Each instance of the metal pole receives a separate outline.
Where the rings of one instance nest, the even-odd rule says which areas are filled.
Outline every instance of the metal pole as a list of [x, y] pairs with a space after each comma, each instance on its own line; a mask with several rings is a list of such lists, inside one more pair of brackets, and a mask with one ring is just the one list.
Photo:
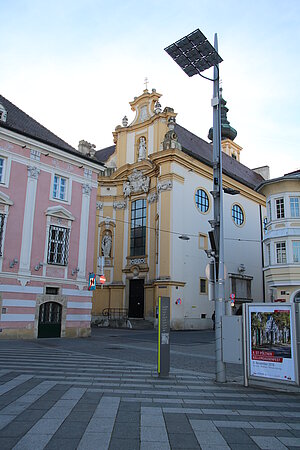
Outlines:
[[[216, 288], [215, 311], [215, 325], [216, 379], [217, 382], [226, 382], [226, 366], [222, 359], [222, 317], [225, 313], [224, 277], [224, 249], [223, 226], [223, 200], [222, 177], [222, 164], [221, 141], [221, 109], [219, 91], [219, 68], [217, 64], [214, 68], [213, 99], [212, 103], [213, 107], [213, 191], [215, 192], [214, 199], [214, 227], [216, 232], [218, 257], [217, 258], [218, 264]], [[214, 35], [214, 48], [218, 53], [218, 45], [217, 34]]]

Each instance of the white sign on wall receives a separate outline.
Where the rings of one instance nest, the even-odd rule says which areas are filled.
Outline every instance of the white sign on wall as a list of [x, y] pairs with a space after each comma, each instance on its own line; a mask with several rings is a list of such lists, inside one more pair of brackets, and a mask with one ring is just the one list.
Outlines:
[[292, 305], [271, 304], [269, 305], [248, 305], [248, 314], [249, 376], [258, 377], [290, 382], [297, 382], [296, 371], [296, 352], [294, 331], [292, 309]]

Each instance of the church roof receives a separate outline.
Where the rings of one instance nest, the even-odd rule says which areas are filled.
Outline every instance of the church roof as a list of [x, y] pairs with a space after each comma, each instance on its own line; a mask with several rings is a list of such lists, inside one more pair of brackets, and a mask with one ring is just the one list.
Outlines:
[[[43, 126], [12, 103], [0, 94], [0, 103], [5, 109], [7, 113], [6, 117], [6, 121], [0, 121], [0, 127], [8, 129], [27, 137], [32, 138], [42, 143], [47, 144], [76, 155], [77, 156], [92, 161], [91, 158], [83, 154], [70, 145]], [[98, 160], [93, 162], [99, 162]]]
[[109, 159], [109, 158], [115, 151], [116, 146], [114, 145], [113, 145], [97, 151], [95, 155], [96, 158], [99, 162], [104, 163]]
[[[178, 137], [178, 141], [182, 146], [182, 151], [202, 162], [212, 167], [213, 163], [213, 149], [212, 145], [197, 136], [178, 124], [175, 124], [175, 131]], [[223, 173], [229, 176], [239, 182], [253, 189], [264, 180], [262, 176], [247, 167], [223, 152], [222, 155]]]

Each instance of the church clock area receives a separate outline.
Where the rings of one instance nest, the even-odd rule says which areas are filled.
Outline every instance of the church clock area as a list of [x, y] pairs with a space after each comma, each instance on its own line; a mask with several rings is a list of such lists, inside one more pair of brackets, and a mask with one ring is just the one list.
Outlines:
[[[213, 303], [209, 297], [206, 280], [208, 236], [213, 218], [213, 156], [212, 143], [197, 136], [177, 123], [177, 114], [173, 108], [161, 106], [161, 93], [145, 90], [129, 104], [135, 116], [130, 124], [126, 115], [113, 132], [113, 145], [95, 152], [95, 158], [106, 166], [98, 178], [94, 271], [105, 275], [106, 283], [102, 286], [98, 285], [93, 298], [92, 321], [98, 325], [108, 324], [108, 319], [118, 321], [119, 325], [131, 326], [139, 320], [154, 326], [159, 295], [169, 297], [171, 305], [171, 329], [205, 329], [212, 328]], [[262, 221], [265, 216], [265, 197], [254, 189], [266, 179], [264, 169], [251, 170], [240, 162], [242, 148], [234, 142], [237, 132], [228, 122], [226, 101], [222, 98], [222, 113], [223, 185], [237, 195], [233, 196], [224, 193], [224, 225], [226, 270], [225, 291], [226, 299], [234, 291], [236, 300], [233, 312], [238, 314], [244, 302], [263, 301], [262, 249], [261, 245]], [[104, 263], [99, 268], [96, 262], [100, 260]]]

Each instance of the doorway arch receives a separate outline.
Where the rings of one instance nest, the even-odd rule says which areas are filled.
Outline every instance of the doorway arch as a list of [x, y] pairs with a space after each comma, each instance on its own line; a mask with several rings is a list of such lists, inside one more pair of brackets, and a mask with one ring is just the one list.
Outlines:
[[40, 305], [39, 310], [38, 333], [38, 338], [48, 338], [61, 337], [62, 308], [61, 304], [57, 302], [53, 302], [45, 302]]

